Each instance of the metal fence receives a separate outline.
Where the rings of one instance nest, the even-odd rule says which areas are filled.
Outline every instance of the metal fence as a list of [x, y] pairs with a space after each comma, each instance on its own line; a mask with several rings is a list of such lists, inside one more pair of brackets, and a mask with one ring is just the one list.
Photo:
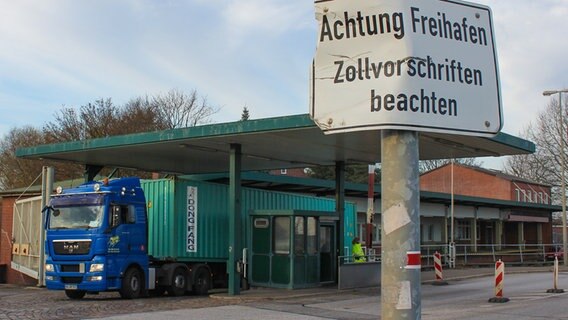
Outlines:
[[[492, 265], [499, 259], [509, 264], [516, 265], [539, 265], [552, 264], [556, 255], [560, 261], [563, 257], [562, 245], [558, 244], [523, 244], [503, 245], [491, 244], [475, 245], [455, 244], [455, 258], [454, 263], [456, 267], [465, 266], [479, 266]], [[450, 250], [448, 245], [442, 244], [438, 245], [421, 245], [422, 268], [434, 267], [434, 260], [433, 256], [435, 252], [439, 252], [442, 256], [442, 265], [448, 265], [450, 261]], [[368, 250], [364, 248], [366, 256], [366, 261], [381, 262], [380, 248], [375, 248]], [[338, 259], [340, 265], [344, 263], [354, 263], [353, 259], [350, 255], [349, 248], [345, 247], [347, 256], [343, 256]]]
[[[552, 263], [555, 256], [562, 259], [562, 246], [557, 244], [529, 244], [499, 245], [495, 244], [473, 245], [467, 245], [455, 244], [455, 266], [461, 266], [490, 265], [494, 264], [497, 260], [501, 260], [509, 264], [520, 265], [528, 265]], [[445, 245], [421, 245], [422, 261], [422, 267], [433, 267], [433, 256], [436, 251], [442, 253], [442, 264], [447, 265], [450, 260], [450, 253], [449, 246]]]

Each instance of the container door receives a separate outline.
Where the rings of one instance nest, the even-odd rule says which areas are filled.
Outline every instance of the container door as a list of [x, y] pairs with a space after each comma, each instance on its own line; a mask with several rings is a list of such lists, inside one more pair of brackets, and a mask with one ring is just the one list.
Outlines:
[[336, 254], [335, 241], [335, 225], [322, 224], [319, 231], [320, 259], [320, 282], [335, 282], [336, 266], [337, 258]]

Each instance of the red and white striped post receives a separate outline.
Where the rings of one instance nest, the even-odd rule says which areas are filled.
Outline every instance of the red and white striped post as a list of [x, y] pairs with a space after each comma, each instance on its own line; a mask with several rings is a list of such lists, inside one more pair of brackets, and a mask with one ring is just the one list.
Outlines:
[[419, 251], [407, 251], [407, 263], [405, 267], [403, 268], [407, 269], [411, 269], [420, 270], [421, 268], [421, 252]]
[[435, 277], [435, 281], [431, 284], [436, 285], [445, 285], [449, 284], [447, 282], [443, 280], [443, 269], [442, 264], [441, 255], [437, 250], [434, 254], [434, 263]]
[[558, 280], [558, 276], [559, 268], [558, 257], [555, 257], [553, 273], [553, 288], [547, 290], [547, 293], [564, 293], [564, 290], [562, 289], [558, 289], [558, 284], [557, 286]]
[[505, 265], [500, 259], [496, 262], [495, 267], [495, 297], [489, 299], [489, 302], [500, 303], [504, 303], [509, 301], [509, 298], [503, 297], [504, 280], [505, 270]]

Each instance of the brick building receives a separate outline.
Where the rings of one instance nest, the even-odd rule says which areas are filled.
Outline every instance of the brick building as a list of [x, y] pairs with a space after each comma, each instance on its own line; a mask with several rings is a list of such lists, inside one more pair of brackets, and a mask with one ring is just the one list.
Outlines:
[[[457, 243], [480, 244], [501, 244], [505, 245], [522, 244], [549, 244], [553, 242], [552, 235], [552, 219], [551, 214], [554, 209], [551, 202], [551, 187], [546, 185], [509, 175], [498, 171], [458, 164], [453, 164], [453, 194], [460, 197], [462, 203], [468, 199], [487, 199], [487, 204], [465, 207], [461, 204], [454, 207], [455, 225], [455, 235]], [[420, 178], [420, 187], [422, 192], [434, 192], [450, 194], [451, 190], [452, 165], [448, 164], [423, 174]], [[424, 218], [423, 225], [439, 222], [439, 220]], [[428, 214], [428, 207], [422, 212]]]

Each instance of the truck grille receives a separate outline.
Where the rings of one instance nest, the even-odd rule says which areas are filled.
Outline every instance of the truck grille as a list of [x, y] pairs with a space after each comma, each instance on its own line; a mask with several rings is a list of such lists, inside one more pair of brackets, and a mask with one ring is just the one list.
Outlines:
[[76, 264], [74, 265], [60, 265], [62, 273], [63, 272], [80, 272], [80, 265]]
[[81, 283], [82, 279], [82, 277], [62, 277], [61, 279], [63, 283], [68, 284], [76, 284]]
[[62, 255], [80, 255], [89, 254], [91, 245], [91, 240], [53, 240], [54, 253]]

